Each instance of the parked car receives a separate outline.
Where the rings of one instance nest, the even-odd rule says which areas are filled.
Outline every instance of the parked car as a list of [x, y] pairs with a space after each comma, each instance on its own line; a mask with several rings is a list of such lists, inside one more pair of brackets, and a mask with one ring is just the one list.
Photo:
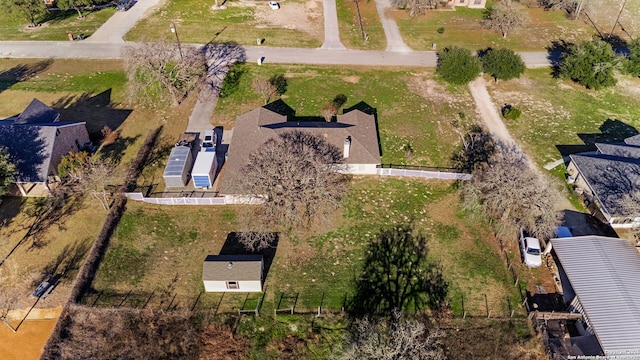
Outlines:
[[522, 228], [520, 231], [520, 247], [524, 264], [532, 268], [540, 267], [542, 265], [542, 261], [540, 241], [534, 237], [527, 236]]
[[201, 151], [208, 152], [215, 152], [216, 150], [217, 137], [215, 132], [212, 130], [208, 130], [206, 131], [205, 132], [204, 137], [202, 141]]
[[274, 10], [278, 10], [280, 7], [279, 3], [274, 1], [269, 1], [268, 4], [270, 8]]
[[34, 291], [32, 295], [33, 296], [37, 298], [39, 298], [43, 296], [52, 286], [48, 281], [43, 281]]
[[556, 229], [556, 238], [564, 238], [573, 237], [573, 235], [569, 228], [564, 226], [558, 226]]
[[117, 3], [116, 7], [118, 11], [126, 11], [130, 9], [133, 5], [134, 4], [134, 0], [119, 0]]

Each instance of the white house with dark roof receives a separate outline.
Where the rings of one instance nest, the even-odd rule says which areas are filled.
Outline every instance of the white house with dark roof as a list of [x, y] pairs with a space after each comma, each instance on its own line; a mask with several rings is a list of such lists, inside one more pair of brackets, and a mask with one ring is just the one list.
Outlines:
[[565, 302], [569, 305], [569, 311], [581, 314], [583, 318], [580, 337], [565, 342], [574, 352], [568, 355], [602, 356], [612, 359], [638, 359], [640, 354], [640, 292], [640, 257], [636, 249], [628, 240], [598, 236], [581, 236], [572, 238], [551, 239], [552, 246], [559, 272]]
[[24, 111], [17, 117], [0, 120], [0, 145], [6, 149], [17, 168], [18, 172], [14, 183], [22, 196], [48, 196], [50, 188], [50, 184], [59, 181], [57, 177], [57, 167], [63, 156], [73, 151], [79, 151], [89, 143], [89, 136], [84, 122], [61, 122], [59, 113], [55, 110], [34, 98]]
[[206, 292], [263, 292], [264, 268], [264, 260], [262, 255], [208, 255], [204, 261], [202, 278]]
[[583, 194], [586, 203], [592, 210], [597, 211], [595, 215], [615, 228], [630, 228], [640, 226], [640, 211], [630, 212], [629, 207], [622, 205], [626, 197], [633, 193], [640, 192], [640, 136], [636, 136], [626, 139], [624, 143], [596, 143], [596, 151], [569, 155], [570, 160], [567, 166], [568, 175], [567, 180], [578, 192]]

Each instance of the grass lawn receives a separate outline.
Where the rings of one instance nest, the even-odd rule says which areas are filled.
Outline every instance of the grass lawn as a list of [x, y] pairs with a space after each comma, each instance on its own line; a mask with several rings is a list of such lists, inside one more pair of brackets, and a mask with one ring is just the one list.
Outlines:
[[218, 42], [234, 42], [246, 45], [256, 45], [256, 38], [265, 38], [264, 44], [270, 46], [295, 47], [319, 47], [323, 39], [321, 23], [321, 2], [312, 1], [308, 3], [294, 0], [281, 4], [281, 9], [277, 11], [271, 10], [265, 2], [253, 3], [234, 0], [225, 2], [226, 9], [213, 11], [209, 9], [213, 2], [201, 0], [188, 0], [182, 1], [170, 0], [152, 15], [142, 20], [125, 36], [125, 40], [132, 41], [163, 38], [173, 40], [174, 36], [170, 31], [171, 20], [176, 22], [181, 42], [203, 44], [214, 40]]
[[[357, 178], [344, 203], [344, 216], [323, 234], [303, 238], [281, 237], [266, 282], [266, 297], [262, 312], [270, 314], [283, 293], [287, 296], [299, 294], [297, 305], [299, 309], [316, 309], [324, 295], [324, 308], [339, 310], [343, 305], [344, 298], [353, 295], [355, 280], [362, 266], [366, 246], [383, 226], [408, 222], [413, 218], [417, 229], [423, 230], [429, 239], [432, 259], [442, 264], [445, 276], [451, 285], [451, 304], [456, 315], [461, 313], [460, 297], [465, 296], [465, 310], [473, 315], [482, 316], [486, 293], [493, 315], [507, 315], [507, 297], [516, 310], [517, 292], [497, 250], [497, 242], [482, 223], [457, 211], [458, 193], [450, 183]], [[130, 202], [102, 263], [93, 288], [112, 294], [102, 295], [99, 304], [111, 306], [131, 290], [130, 303], [140, 305], [151, 293], [160, 294], [169, 288], [181, 305], [192, 304], [203, 287], [201, 280], [202, 260], [209, 254], [218, 254], [229, 234], [237, 228], [234, 207], [199, 207], [159, 206]], [[245, 295], [234, 297], [226, 294], [220, 311], [232, 311], [242, 304]], [[222, 297], [218, 294], [204, 294], [200, 300], [203, 307], [209, 309], [215, 308]], [[281, 307], [292, 302], [285, 299]], [[95, 297], [89, 297], [87, 302], [95, 301]], [[257, 300], [260, 295], [250, 297]]]
[[355, 2], [351, 0], [339, 0], [336, 2], [341, 42], [348, 48], [374, 50], [384, 50], [386, 46], [386, 39], [376, 7], [375, 1], [360, 1], [358, 2], [364, 33], [368, 36], [368, 40], [364, 40], [361, 33], [358, 21]]
[[[475, 107], [466, 87], [449, 87], [434, 80], [433, 69], [413, 69], [391, 70], [387, 68], [346, 68], [316, 67], [293, 65], [286, 66], [267, 64], [261, 66], [247, 64], [240, 67], [242, 74], [236, 91], [226, 98], [220, 98], [212, 120], [212, 124], [232, 127], [236, 116], [264, 104], [251, 88], [252, 78], [256, 76], [270, 77], [274, 74], [284, 73], [288, 80], [288, 89], [283, 98], [301, 116], [320, 116], [322, 106], [338, 94], [345, 94], [348, 98], [345, 109], [362, 101], [377, 109], [379, 130], [382, 146], [382, 162], [387, 163], [438, 166], [449, 166], [451, 156], [459, 139], [449, 123], [459, 117], [458, 113], [465, 113], [468, 121], [475, 119]], [[407, 158], [404, 148], [409, 143], [413, 149], [413, 155]]]
[[[552, 40], [564, 39], [569, 42], [574, 42], [588, 38], [595, 33], [592, 27], [580, 21], [572, 21], [567, 19], [565, 13], [561, 11], [546, 11], [537, 8], [523, 9], [529, 19], [528, 23], [523, 27], [508, 34], [504, 40], [499, 32], [483, 28], [480, 23], [483, 18], [483, 9], [456, 8], [456, 11], [431, 11], [422, 16], [411, 18], [404, 10], [392, 10], [391, 14], [395, 18], [406, 44], [415, 50], [430, 50], [433, 43], [437, 44], [438, 50], [450, 45], [462, 46], [474, 50], [484, 49], [488, 47], [505, 47], [517, 51], [544, 51], [547, 46], [551, 45]], [[436, 31], [440, 28], [444, 28], [442, 35]]]
[[35, 28], [29, 28], [27, 22], [21, 18], [9, 14], [5, 11], [0, 12], [0, 40], [50, 40], [63, 41], [68, 40], [68, 33], [72, 33], [75, 36], [82, 34], [89, 36], [94, 32], [116, 12], [115, 8], [110, 7], [102, 9], [88, 12], [83, 12], [84, 18], [78, 19], [76, 10], [64, 11], [53, 11], [41, 20], [41, 25]]
[[597, 141], [620, 141], [625, 137], [636, 134], [640, 128], [640, 79], [620, 76], [618, 86], [598, 91], [588, 90], [581, 86], [570, 81], [554, 79], [550, 76], [548, 69], [526, 70], [521, 79], [490, 85], [489, 89], [495, 104], [510, 104], [522, 110], [522, 117], [516, 122], [506, 122], [510, 132], [521, 143], [536, 162], [541, 165], [559, 159], [561, 155], [558, 146], [566, 153], [582, 149], [570, 145], [583, 145]]

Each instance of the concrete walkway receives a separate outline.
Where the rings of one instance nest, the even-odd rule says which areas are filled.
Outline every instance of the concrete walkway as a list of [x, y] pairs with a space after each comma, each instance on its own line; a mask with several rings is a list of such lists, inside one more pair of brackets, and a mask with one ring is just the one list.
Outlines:
[[324, 33], [325, 37], [324, 42], [321, 47], [322, 49], [339, 50], [346, 50], [346, 47], [341, 43], [339, 35], [338, 19], [337, 14], [336, 0], [323, 0]]
[[[98, 30], [87, 39], [82, 41], [86, 43], [99, 43], [124, 44], [123, 36], [142, 18], [148, 13], [158, 4], [160, 0], [139, 0], [127, 11], [119, 11], [108, 19]], [[167, 32], [170, 32], [170, 23], [167, 23]]]
[[387, 42], [386, 51], [393, 52], [408, 52], [413, 51], [404, 42], [396, 23], [393, 19], [386, 17], [386, 10], [391, 8], [390, 0], [375, 0], [376, 6], [385, 35]]

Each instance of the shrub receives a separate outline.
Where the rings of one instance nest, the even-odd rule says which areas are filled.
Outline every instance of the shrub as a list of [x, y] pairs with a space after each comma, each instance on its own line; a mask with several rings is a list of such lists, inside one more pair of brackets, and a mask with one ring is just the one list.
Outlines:
[[521, 115], [521, 110], [518, 109], [509, 105], [505, 105], [502, 109], [502, 115], [505, 119], [512, 120], [518, 120]]
[[437, 29], [437, 33], [442, 34], [444, 33], [445, 29], [444, 27], [440, 27]]
[[453, 84], [462, 85], [466, 84], [475, 79], [480, 74], [482, 67], [480, 61], [470, 50], [454, 46], [451, 46], [438, 53], [437, 73], [446, 81]]

